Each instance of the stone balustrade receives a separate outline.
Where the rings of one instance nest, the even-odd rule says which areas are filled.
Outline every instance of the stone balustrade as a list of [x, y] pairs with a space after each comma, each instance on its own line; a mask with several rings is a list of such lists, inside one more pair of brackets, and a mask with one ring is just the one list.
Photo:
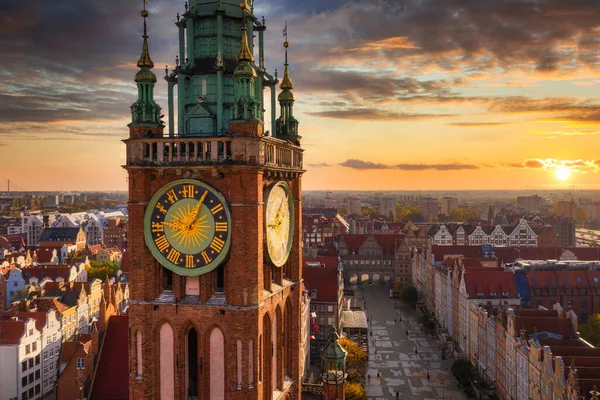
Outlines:
[[235, 164], [258, 165], [283, 169], [303, 169], [303, 151], [299, 147], [279, 139], [268, 137], [244, 137], [218, 136], [207, 138], [194, 137], [176, 138], [163, 137], [133, 138], [124, 140], [127, 146], [127, 166], [151, 166], [174, 165], [189, 166], [223, 164]]

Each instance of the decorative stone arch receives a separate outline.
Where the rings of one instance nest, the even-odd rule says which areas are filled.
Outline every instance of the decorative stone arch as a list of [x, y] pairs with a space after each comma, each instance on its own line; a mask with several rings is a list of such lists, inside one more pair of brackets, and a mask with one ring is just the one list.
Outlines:
[[282, 313], [281, 303], [276, 306], [273, 323], [273, 333], [272, 337], [273, 347], [273, 363], [274, 375], [273, 379], [275, 389], [282, 389], [283, 387], [284, 352], [283, 328], [284, 324], [283, 311]]
[[285, 302], [284, 315], [284, 324], [283, 328], [284, 332], [283, 344], [284, 348], [284, 357], [283, 374], [293, 379], [294, 370], [293, 365], [293, 360], [294, 348], [300, 344], [294, 342], [294, 338], [292, 334], [293, 329], [294, 313], [291, 303], [290, 295], [288, 296]]
[[262, 342], [260, 345], [262, 354], [259, 354], [259, 359], [262, 359], [261, 364], [259, 367], [259, 381], [262, 380], [263, 384], [263, 400], [272, 400], [272, 393], [274, 389], [272, 375], [273, 377], [272, 364], [273, 347], [272, 338], [273, 333], [272, 318], [267, 311], [263, 316], [263, 325]]
[[201, 351], [201, 330], [195, 322], [188, 320], [182, 326], [179, 331], [179, 354], [181, 354], [184, 367], [184, 372], [181, 381], [181, 386], [186, 398], [193, 396], [198, 397], [201, 390], [201, 386], [202, 378], [201, 374], [202, 368], [201, 362], [202, 358], [200, 357]]
[[206, 380], [208, 384], [203, 390], [206, 399], [213, 400], [225, 400], [226, 383], [227, 381], [226, 377], [227, 371], [225, 358], [227, 346], [223, 328], [216, 324], [212, 324], [204, 332], [204, 361], [202, 370], [211, 378]]
[[158, 398], [165, 399], [175, 399], [175, 335], [172, 323], [167, 319], [162, 319], [155, 325], [155, 335], [159, 349], [155, 355], [155, 365], [159, 365], [155, 382], [159, 382], [158, 389]]

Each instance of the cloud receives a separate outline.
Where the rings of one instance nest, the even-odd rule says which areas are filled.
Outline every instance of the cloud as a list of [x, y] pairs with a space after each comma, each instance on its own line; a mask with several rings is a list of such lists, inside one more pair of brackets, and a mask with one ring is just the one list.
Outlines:
[[474, 127], [491, 126], [507, 125], [509, 122], [454, 122], [452, 123], [451, 123], [446, 124], [452, 126], [465, 127]]
[[422, 119], [430, 118], [451, 117], [455, 116], [455, 114], [429, 114], [409, 113], [389, 111], [378, 108], [349, 108], [351, 109], [334, 110], [310, 112], [306, 114], [316, 117], [331, 118], [335, 119], [369, 121], [373, 122], [382, 121], [400, 121]]
[[405, 164], [407, 163], [391, 165], [355, 159], [349, 159], [338, 165], [340, 166], [360, 170], [372, 170], [393, 169], [409, 171], [416, 171], [435, 170], [440, 171], [463, 170], [471, 170], [480, 169], [476, 165], [455, 163], [441, 164]]
[[515, 163], [511, 163], [506, 166], [517, 169], [530, 169], [553, 170], [566, 167], [575, 172], [584, 172], [582, 173], [591, 172], [596, 173], [600, 172], [600, 159], [592, 160], [584, 160], [580, 159], [572, 160], [562, 160], [550, 158], [543, 159], [537, 158], [531, 158]]

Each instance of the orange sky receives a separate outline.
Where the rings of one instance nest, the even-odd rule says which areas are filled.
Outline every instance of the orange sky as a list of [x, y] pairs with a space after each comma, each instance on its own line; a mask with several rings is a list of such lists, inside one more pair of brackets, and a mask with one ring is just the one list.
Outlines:
[[[285, 1], [290, 10], [256, 0], [257, 12], [267, 15], [267, 69], [281, 68], [281, 30], [286, 14], [289, 22], [291, 71], [305, 156], [304, 189], [420, 190], [501, 189], [600, 189], [600, 108], [599, 31], [600, 11], [579, 1], [561, 3], [542, 1], [538, 11], [526, 0], [513, 2], [511, 12], [504, 12], [503, 1], [478, 3], [445, 0], [373, 2], [368, 8], [361, 2], [333, 0], [325, 5], [311, 0], [301, 4]], [[60, 11], [22, 4], [0, 4], [0, 47], [4, 61], [0, 69], [0, 182], [9, 179], [25, 190], [126, 190], [126, 176], [122, 168], [129, 107], [135, 98], [134, 63], [140, 52], [138, 5], [124, 4], [119, 13], [71, 0], [74, 14], [87, 7], [82, 26], [63, 23]], [[150, 49], [156, 65], [172, 64], [177, 44], [171, 16], [182, 7], [176, 0], [153, 0], [150, 9]], [[160, 78], [155, 91], [159, 103], [166, 109], [166, 84]], [[570, 168], [572, 177], [563, 182], [555, 177], [556, 168]], [[80, 41], [63, 41], [65, 35], [80, 37]]]

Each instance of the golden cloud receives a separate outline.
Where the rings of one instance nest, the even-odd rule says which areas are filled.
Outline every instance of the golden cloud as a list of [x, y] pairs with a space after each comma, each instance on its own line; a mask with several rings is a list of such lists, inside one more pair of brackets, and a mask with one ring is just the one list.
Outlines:
[[572, 160], [562, 160], [550, 158], [543, 159], [537, 158], [530, 158], [521, 162], [508, 164], [508, 167], [516, 169], [537, 169], [554, 171], [560, 168], [567, 168], [574, 172], [587, 173], [589, 172], [594, 173], [600, 172], [600, 159], [592, 160], [584, 160], [580, 159]]

